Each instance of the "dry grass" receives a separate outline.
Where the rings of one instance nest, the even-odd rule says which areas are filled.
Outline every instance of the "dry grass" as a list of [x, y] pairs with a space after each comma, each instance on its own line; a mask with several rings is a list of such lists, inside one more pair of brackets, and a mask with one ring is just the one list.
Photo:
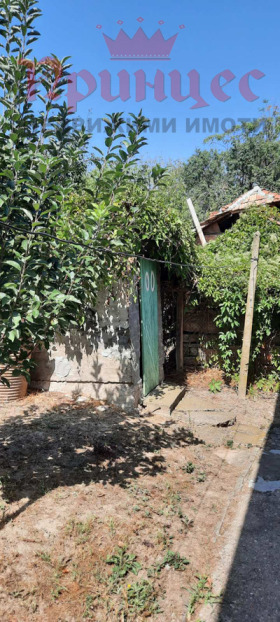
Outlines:
[[[1, 411], [0, 440], [2, 447], [0, 462], [2, 498], [0, 577], [2, 588], [0, 599], [0, 617], [7, 622], [43, 621], [72, 622], [87, 620], [115, 622], [150, 619], [160, 622], [179, 622], [187, 611], [191, 589], [197, 575], [210, 576], [219, 552], [213, 542], [216, 526], [222, 516], [239, 470], [219, 458], [214, 448], [207, 446], [193, 436], [184, 424], [151, 416], [127, 415], [111, 407], [100, 413], [95, 402], [77, 405], [55, 395], [36, 395], [28, 398], [16, 406], [12, 413], [10, 407]], [[185, 557], [190, 563], [180, 562]], [[115, 555], [115, 563], [109, 561]]]

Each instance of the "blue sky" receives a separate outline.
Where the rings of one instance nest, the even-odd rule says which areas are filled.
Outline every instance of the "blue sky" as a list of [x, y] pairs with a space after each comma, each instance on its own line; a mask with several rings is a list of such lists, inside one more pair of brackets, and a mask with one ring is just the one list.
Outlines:
[[[112, 111], [137, 112], [142, 105], [144, 114], [152, 119], [176, 119], [176, 132], [148, 132], [149, 145], [143, 152], [144, 157], [154, 159], [187, 159], [197, 147], [201, 147], [208, 132], [186, 132], [186, 119], [194, 120], [202, 118], [218, 118], [220, 128], [223, 119], [253, 118], [257, 116], [263, 100], [267, 99], [273, 105], [280, 105], [279, 78], [280, 60], [278, 38], [280, 15], [279, 0], [214, 0], [198, 0], [194, 2], [174, 0], [170, 3], [165, 0], [121, 0], [117, 2], [110, 0], [41, 0], [40, 5], [44, 13], [37, 26], [42, 35], [35, 49], [37, 59], [53, 53], [60, 57], [71, 55], [75, 73], [85, 69], [93, 75], [97, 84], [95, 92], [79, 103], [76, 116], [86, 120], [99, 118]], [[149, 37], [160, 27], [165, 38], [179, 33], [168, 61], [111, 61], [102, 33], [115, 39], [121, 26], [117, 24], [118, 19], [123, 21], [122, 28], [132, 37], [140, 25], [138, 17], [143, 17], [142, 27]], [[201, 94], [209, 106], [195, 110], [190, 110], [195, 101], [189, 98], [181, 102], [175, 101], [171, 95], [169, 72], [175, 70], [180, 72], [182, 79], [182, 94], [188, 94], [188, 72], [194, 69], [200, 74]], [[145, 71], [148, 82], [153, 83], [156, 70], [164, 72], [166, 99], [161, 102], [155, 101], [153, 89], [147, 87], [147, 99], [140, 103], [135, 101], [135, 83], [134, 72], [140, 69]], [[125, 103], [118, 98], [113, 102], [106, 102], [101, 95], [99, 72], [106, 70], [111, 73], [113, 94], [118, 95], [118, 72], [124, 69], [129, 73], [131, 98]], [[227, 69], [237, 77], [223, 89], [231, 97], [225, 102], [218, 101], [211, 92], [210, 85], [215, 75]], [[239, 80], [246, 73], [257, 68], [266, 75], [260, 80], [251, 79], [251, 88], [259, 98], [253, 102], [246, 101], [239, 91]], [[93, 136], [95, 144], [101, 145], [103, 136], [97, 133]], [[78, 85], [80, 91], [86, 95], [87, 88], [80, 79]], [[161, 25], [157, 24], [160, 20], [165, 22]], [[178, 28], [183, 24], [185, 28]]]

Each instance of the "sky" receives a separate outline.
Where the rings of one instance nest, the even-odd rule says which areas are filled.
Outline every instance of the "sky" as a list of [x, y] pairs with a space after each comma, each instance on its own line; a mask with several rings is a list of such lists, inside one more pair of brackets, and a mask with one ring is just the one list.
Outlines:
[[[93, 92], [87, 97], [88, 87], [82, 77], [77, 77], [77, 90], [81, 95], [74, 118], [77, 127], [83, 120], [87, 128], [108, 113], [119, 111], [136, 113], [142, 108], [145, 115], [151, 119], [151, 126], [147, 133], [148, 144], [142, 154], [143, 158], [162, 160], [185, 160], [193, 154], [196, 148], [204, 148], [204, 139], [210, 134], [223, 131], [241, 118], [251, 119], [257, 117], [265, 99], [273, 106], [280, 104], [279, 81], [280, 67], [279, 40], [280, 0], [198, 0], [194, 2], [178, 0], [140, 0], [41, 0], [39, 4], [44, 14], [36, 24], [41, 36], [34, 51], [38, 60], [53, 53], [60, 57], [71, 56], [72, 70], [78, 74], [83, 70], [92, 76], [90, 84]], [[141, 26], [149, 40], [159, 28], [165, 39], [178, 34], [167, 60], [112, 60], [103, 35], [115, 40], [121, 28], [132, 38]], [[147, 83], [154, 85], [156, 75], [164, 82], [163, 101], [157, 101], [156, 97], [160, 97], [154, 88], [147, 86], [145, 98], [137, 102], [135, 72], [143, 71]], [[241, 78], [253, 70], [258, 70], [259, 80], [250, 75], [248, 82], [256, 99], [248, 102], [248, 93], [241, 93], [239, 85]], [[194, 75], [200, 80], [199, 92], [206, 105], [192, 109], [198, 99], [188, 96]], [[95, 145], [101, 146], [103, 139], [102, 127], [96, 123], [92, 139]], [[102, 92], [100, 74], [105, 77], [105, 71], [111, 80], [111, 91]], [[129, 86], [129, 93], [119, 89], [118, 74], [121, 70]], [[223, 88], [212, 93], [211, 83], [219, 73], [225, 71], [232, 72], [215, 79]], [[76, 97], [69, 94], [67, 101], [72, 105]], [[181, 84], [175, 88], [176, 75]], [[109, 96], [116, 97], [113, 101], [107, 101]], [[173, 92], [170, 84], [172, 72]]]

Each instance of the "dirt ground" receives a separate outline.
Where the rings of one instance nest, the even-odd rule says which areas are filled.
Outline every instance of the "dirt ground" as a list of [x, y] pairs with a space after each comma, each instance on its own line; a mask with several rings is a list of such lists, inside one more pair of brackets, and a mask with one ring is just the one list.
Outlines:
[[[60, 394], [33, 394], [15, 405], [0, 407], [0, 477], [1, 487], [0, 510], [0, 618], [5, 622], [45, 621], [68, 622], [91, 620], [97, 622], [151, 619], [160, 622], [181, 622], [185, 620], [199, 621], [199, 606], [205, 602], [214, 602], [219, 596], [213, 592], [211, 576], [220, 554], [217, 538], [222, 525], [226, 529], [229, 501], [244, 470], [248, 470], [248, 456], [260, 451], [258, 442], [234, 446], [234, 427], [220, 432], [217, 443], [206, 442], [203, 436], [190, 430], [187, 422], [136, 412], [128, 414], [99, 402], [76, 403]], [[242, 410], [242, 421], [253, 422], [260, 429], [267, 429], [273, 418], [274, 401], [260, 399], [246, 402], [246, 408]], [[225, 389], [216, 399], [222, 399], [227, 407], [236, 403], [236, 392]], [[193, 387], [192, 391], [207, 395], [207, 390]]]

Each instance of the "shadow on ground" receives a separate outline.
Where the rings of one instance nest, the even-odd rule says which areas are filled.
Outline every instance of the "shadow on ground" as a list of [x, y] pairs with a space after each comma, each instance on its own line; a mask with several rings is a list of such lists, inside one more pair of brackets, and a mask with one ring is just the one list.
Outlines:
[[164, 424], [156, 425], [138, 415], [127, 415], [109, 408], [103, 413], [96, 412], [94, 406], [77, 407], [68, 403], [50, 408], [44, 412], [39, 412], [37, 406], [30, 406], [21, 416], [17, 416], [5, 421], [0, 427], [0, 478], [3, 498], [8, 503], [25, 500], [24, 505], [4, 519], [1, 526], [16, 516], [48, 491], [61, 486], [70, 486], [82, 483], [100, 482], [104, 484], [126, 486], [143, 474], [154, 476], [166, 470], [165, 458], [161, 453], [164, 449], [202, 443], [189, 431], [183, 427], [174, 429], [174, 423], [168, 421]]
[[[217, 620], [221, 622], [280, 622], [280, 563], [279, 559], [280, 545], [280, 396], [278, 396], [273, 422], [270, 428], [260, 462], [258, 474], [255, 483], [233, 562]], [[264, 399], [264, 409], [266, 404]]]

